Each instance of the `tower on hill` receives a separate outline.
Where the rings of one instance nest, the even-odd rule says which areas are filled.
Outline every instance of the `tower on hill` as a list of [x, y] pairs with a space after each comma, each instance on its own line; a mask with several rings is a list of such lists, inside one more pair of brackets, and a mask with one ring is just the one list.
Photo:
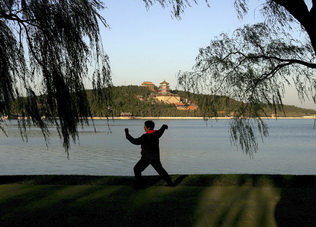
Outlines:
[[[165, 79], [163, 82], [161, 82], [157, 93], [153, 94], [153, 97], [158, 101], [168, 104], [173, 104], [180, 110], [197, 110], [198, 108], [198, 106], [190, 102], [190, 103], [188, 106], [187, 104], [185, 105], [181, 100], [180, 96], [177, 94], [173, 94], [171, 91], [169, 84]], [[155, 90], [155, 86], [152, 82], [146, 81], [142, 83], [141, 86], [146, 87], [153, 91]], [[139, 98], [141, 100], [142, 100], [140, 96]]]
[[165, 81], [161, 82], [158, 90], [158, 95], [169, 95], [171, 94], [170, 89], [169, 83], [164, 80]]
[[171, 92], [170, 88], [169, 83], [164, 80], [165, 81], [161, 82], [159, 87], [158, 92], [156, 96], [156, 99], [162, 102], [169, 104], [175, 104], [180, 102], [180, 96], [172, 93]]

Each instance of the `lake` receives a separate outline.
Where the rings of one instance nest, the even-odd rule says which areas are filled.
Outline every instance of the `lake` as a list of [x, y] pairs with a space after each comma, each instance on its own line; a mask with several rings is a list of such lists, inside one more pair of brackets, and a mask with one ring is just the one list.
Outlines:
[[[167, 124], [169, 128], [160, 139], [161, 157], [162, 164], [170, 174], [279, 174], [316, 175], [316, 131], [313, 119], [282, 119], [274, 120], [265, 120], [269, 127], [269, 136], [262, 141], [258, 136], [259, 149], [252, 159], [240, 149], [230, 143], [229, 120], [211, 120], [206, 123], [202, 120], [155, 120], [157, 130], [163, 124]], [[28, 132], [28, 142], [23, 142], [16, 121], [8, 122], [8, 126], [4, 127], [9, 137], [0, 131], [0, 175], [40, 175], [44, 174], [87, 175], [110, 175], [133, 176], [133, 167], [140, 158], [140, 146], [133, 145], [125, 139], [124, 128], [129, 128], [131, 136], [138, 137], [144, 133], [143, 128], [144, 120], [112, 120], [108, 122], [104, 120], [95, 120], [96, 133], [93, 126], [85, 126], [79, 129], [80, 141], [76, 144], [72, 143], [68, 159], [58, 135], [56, 129], [52, 128], [48, 147], [42, 135], [40, 129], [33, 127]], [[151, 166], [144, 171], [144, 175], [157, 175]]]

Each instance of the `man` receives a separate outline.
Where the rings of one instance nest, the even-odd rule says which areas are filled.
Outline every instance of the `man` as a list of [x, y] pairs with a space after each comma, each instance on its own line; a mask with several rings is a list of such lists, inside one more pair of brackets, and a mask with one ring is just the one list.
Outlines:
[[137, 145], [141, 145], [141, 158], [138, 162], [134, 167], [134, 172], [136, 180], [136, 187], [145, 187], [142, 177], [141, 173], [150, 165], [154, 166], [153, 167], [163, 179], [167, 182], [167, 186], [175, 186], [166, 170], [162, 166], [160, 159], [159, 139], [167, 128], [168, 130], [168, 126], [164, 124], [158, 131], [154, 130], [155, 125], [153, 121], [145, 121], [144, 126], [145, 134], [138, 138], [133, 138], [129, 133], [129, 131], [126, 127], [125, 130], [126, 138], [133, 144]]

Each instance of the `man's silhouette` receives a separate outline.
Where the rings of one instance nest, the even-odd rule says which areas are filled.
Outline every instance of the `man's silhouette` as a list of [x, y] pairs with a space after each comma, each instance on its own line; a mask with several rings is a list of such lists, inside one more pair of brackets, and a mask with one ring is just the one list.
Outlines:
[[145, 121], [144, 126], [145, 134], [138, 138], [133, 138], [129, 133], [129, 131], [126, 127], [125, 130], [126, 138], [133, 144], [137, 145], [141, 145], [141, 158], [134, 167], [134, 172], [136, 180], [136, 187], [144, 187], [145, 185], [141, 173], [150, 165], [154, 166], [153, 167], [163, 179], [167, 182], [167, 186], [175, 186], [166, 170], [162, 166], [160, 159], [159, 139], [167, 128], [168, 130], [168, 126], [164, 124], [159, 130], [154, 130], [155, 125], [153, 121]]

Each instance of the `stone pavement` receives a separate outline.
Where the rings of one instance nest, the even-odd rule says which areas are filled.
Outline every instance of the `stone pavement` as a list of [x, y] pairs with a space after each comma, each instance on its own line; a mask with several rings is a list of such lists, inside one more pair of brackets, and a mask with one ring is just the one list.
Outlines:
[[[240, 187], [205, 187], [181, 186], [174, 188], [169, 188], [153, 186], [143, 190], [147, 196], [134, 200], [134, 202], [139, 205], [138, 211], [134, 209], [130, 211], [130, 217], [135, 222], [130, 226], [189, 226], [202, 227], [225, 226], [239, 226], [243, 227], [260, 226], [279, 226], [275, 217], [275, 213], [277, 205], [280, 200], [280, 190], [274, 188]], [[141, 200], [146, 202], [146, 204], [142, 204]]]
[[252, 227], [259, 227], [264, 226], [269, 227], [280, 226], [311, 227], [316, 226], [316, 203], [315, 188], [287, 188], [265, 187], [243, 186], [204, 186], [200, 187], [192, 186], [180, 186], [173, 188], [169, 188], [153, 186], [143, 190], [147, 196], [142, 196], [142, 200], [146, 200], [146, 205], [136, 200], [135, 201], [139, 206], [138, 210], [130, 210], [130, 218], [136, 221], [132, 226], [159, 226], [181, 226], [208, 227], [229, 226]]
[[[157, 210], [154, 208], [146, 209], [144, 217], [149, 218], [152, 214], [151, 209], [155, 210], [167, 219], [169, 218], [169, 223], [165, 221], [166, 226], [187, 226], [206, 227], [229, 226], [239, 226], [243, 227], [262, 226], [272, 227], [276, 226], [287, 227], [291, 226], [300, 227], [304, 226], [311, 227], [316, 226], [316, 176], [264, 175], [219, 175], [213, 178], [208, 175], [193, 176], [189, 175], [182, 178], [178, 187], [170, 188], [157, 187], [153, 186], [145, 189], [152, 198], [146, 198], [147, 202], [153, 206], [157, 206]], [[168, 217], [168, 209], [165, 207], [178, 207], [173, 212], [173, 218]], [[151, 225], [164, 226], [159, 222], [153, 221]], [[160, 202], [160, 206], [156, 205]]]
[[180, 227], [192, 226], [198, 227], [239, 226], [243, 227], [262, 226], [272, 227], [277, 226], [311, 227], [316, 226], [316, 176], [234, 175], [183, 175], [171, 177], [178, 183], [178, 187], [166, 187], [159, 177], [147, 177], [149, 185], [146, 189], [137, 189], [133, 187], [134, 178], [126, 177], [111, 177], [71, 176], [37, 176], [15, 177], [0, 177], [0, 226], [112, 226], [167, 227], [171, 226]]
[[275, 208], [280, 199], [280, 191], [274, 188], [237, 187], [209, 187], [204, 190], [200, 197], [200, 200], [196, 209], [196, 215], [194, 222], [192, 222], [192, 226], [235, 226], [247, 227], [248, 226], [278, 226], [275, 217]]

